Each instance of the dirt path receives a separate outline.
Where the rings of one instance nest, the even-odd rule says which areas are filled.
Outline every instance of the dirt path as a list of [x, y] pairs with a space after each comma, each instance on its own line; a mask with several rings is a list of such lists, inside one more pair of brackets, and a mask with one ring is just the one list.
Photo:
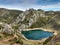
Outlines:
[[15, 38], [19, 38], [18, 37], [16, 34], [12, 37], [10, 37], [1, 41], [0, 42], [0, 43], [9, 42], [7, 41], [11, 40]]

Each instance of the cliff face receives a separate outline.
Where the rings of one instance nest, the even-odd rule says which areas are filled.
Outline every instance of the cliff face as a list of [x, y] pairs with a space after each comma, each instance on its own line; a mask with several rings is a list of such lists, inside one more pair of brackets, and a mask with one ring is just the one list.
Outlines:
[[24, 12], [20, 14], [19, 15], [16, 20], [17, 25], [18, 23], [22, 25], [20, 26], [24, 28], [26, 27], [26, 28], [30, 27], [33, 23], [37, 22], [38, 18], [43, 17], [45, 16], [45, 12], [43, 11], [38, 11], [34, 9], [31, 9], [27, 10]]
[[25, 11], [22, 13], [18, 15], [20, 16], [17, 16], [15, 23], [18, 24], [20, 24], [20, 28], [19, 26], [20, 29], [23, 28], [21, 29], [26, 28], [36, 28], [45, 27], [46, 29], [46, 24], [48, 28], [50, 25], [50, 28], [53, 28], [59, 30], [60, 28], [59, 29], [60, 25], [59, 27], [60, 23], [60, 22], [59, 18], [60, 20], [59, 16], [60, 18], [59, 14], [60, 14], [58, 11], [46, 11], [40, 10], [30, 9]]

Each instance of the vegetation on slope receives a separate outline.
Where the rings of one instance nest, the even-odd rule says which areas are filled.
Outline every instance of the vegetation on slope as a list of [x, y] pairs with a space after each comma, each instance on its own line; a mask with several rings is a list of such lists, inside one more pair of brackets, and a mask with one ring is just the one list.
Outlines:
[[[29, 25], [29, 20], [32, 19], [34, 23], [32, 23], [32, 25], [29, 27], [28, 28], [39, 28], [42, 27], [43, 28], [44, 27], [44, 28], [52, 28], [58, 31], [60, 31], [60, 11], [55, 11], [55, 12], [54, 11], [43, 11], [44, 10], [38, 9], [38, 10], [31, 9], [26, 12], [20, 11], [19, 10], [8, 10], [8, 9], [4, 9], [4, 8], [2, 8], [0, 9], [0, 22], [3, 22], [9, 26], [11, 25], [11, 27], [14, 30], [14, 33], [13, 33], [10, 35], [8, 33], [10, 33], [9, 31], [11, 31], [11, 30], [9, 30], [11, 28], [7, 27], [8, 28], [8, 30], [7, 29], [5, 33], [2, 33], [1, 30], [6, 29], [4, 28], [5, 25], [2, 25], [2, 26], [0, 25], [0, 43], [2, 43], [3, 44], [4, 42], [7, 42], [8, 43], [8, 45], [12, 44], [11, 45], [13, 44], [16, 43], [16, 44], [21, 44], [21, 45], [50, 45], [51, 39], [53, 38], [53, 39], [56, 39], [54, 37], [51, 37], [45, 41], [43, 44], [39, 42], [34, 42], [32, 43], [32, 42], [30, 42], [24, 39], [24, 38], [21, 36], [21, 34], [19, 33], [19, 30], [20, 28], [19, 27], [23, 24], [25, 24], [22, 27], [26, 26], [26, 24], [28, 24], [27, 26]], [[23, 19], [23, 17], [22, 14], [25, 15], [26, 14], [26, 16], [25, 16], [24, 20], [22, 22], [20, 22], [14, 25], [13, 25], [17, 18], [18, 17], [20, 18], [17, 20], [18, 21], [18, 20], [21, 21], [21, 18], [19, 16], [21, 15]], [[59, 34], [57, 35], [57, 37], [60, 36], [60, 32], [59, 32]], [[34, 22], [35, 19], [37, 17], [37, 20]], [[33, 15], [36, 16], [36, 17], [33, 17]], [[8, 32], [7, 34], [5, 34], [7, 32]], [[21, 14], [21, 13], [23, 13]], [[41, 16], [41, 15], [43, 15]], [[51, 26], [49, 27], [49, 26]], [[28, 13], [27, 12], [28, 12]], [[26, 13], [27, 13], [27, 14]], [[8, 31], [9, 30], [9, 31]], [[18, 32], [17, 31], [18, 31]], [[6, 39], [6, 40], [5, 39]], [[50, 42], [49, 42], [50, 41]], [[7, 44], [6, 45], [7, 45]]]

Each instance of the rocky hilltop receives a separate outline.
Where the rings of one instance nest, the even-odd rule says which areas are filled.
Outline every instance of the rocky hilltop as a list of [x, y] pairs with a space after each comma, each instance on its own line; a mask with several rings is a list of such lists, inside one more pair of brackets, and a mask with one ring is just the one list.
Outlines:
[[[0, 39], [1, 39], [1, 41], [0, 42], [2, 41], [2, 42], [5, 42], [10, 40], [10, 43], [13, 43], [14, 42], [14, 40], [18, 40], [18, 43], [20, 43], [20, 44], [26, 44], [27, 43], [26, 40], [22, 37], [21, 36], [19, 32], [23, 29], [32, 29], [32, 28], [45, 28], [45, 29], [57, 30], [58, 32], [60, 32], [60, 11], [44, 11], [44, 10], [41, 10], [41, 9], [35, 10], [35, 9], [30, 9], [25, 11], [21, 11], [21, 10], [9, 10], [9, 9], [0, 8]], [[40, 45], [40, 43], [39, 42], [35, 42], [38, 43], [36, 45]], [[35, 44], [31, 44], [31, 45], [35, 45]], [[11, 40], [10, 38], [12, 38]], [[7, 40], [4, 39], [7, 39]], [[15, 42], [16, 43], [17, 41]], [[58, 35], [58, 36], [60, 36]], [[2, 40], [3, 39], [3, 41]], [[15, 39], [16, 38], [16, 39]], [[23, 40], [23, 41], [22, 40]], [[25, 41], [25, 42], [24, 41]], [[24, 43], [23, 42], [24, 42]], [[29, 42], [28, 42], [29, 43]], [[31, 43], [32, 43], [32, 42]], [[45, 43], [45, 42], [44, 43]], [[29, 45], [29, 44], [28, 44]], [[42, 45], [42, 44], [41, 45]]]

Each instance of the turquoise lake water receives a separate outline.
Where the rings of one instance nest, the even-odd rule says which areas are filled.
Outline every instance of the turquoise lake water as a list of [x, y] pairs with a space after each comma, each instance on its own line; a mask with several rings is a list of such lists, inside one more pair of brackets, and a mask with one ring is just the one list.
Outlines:
[[53, 35], [53, 33], [51, 32], [41, 30], [37, 29], [39, 30], [35, 30], [25, 31], [20, 32], [28, 39], [35, 40], [40, 40], [44, 38], [46, 38]]

